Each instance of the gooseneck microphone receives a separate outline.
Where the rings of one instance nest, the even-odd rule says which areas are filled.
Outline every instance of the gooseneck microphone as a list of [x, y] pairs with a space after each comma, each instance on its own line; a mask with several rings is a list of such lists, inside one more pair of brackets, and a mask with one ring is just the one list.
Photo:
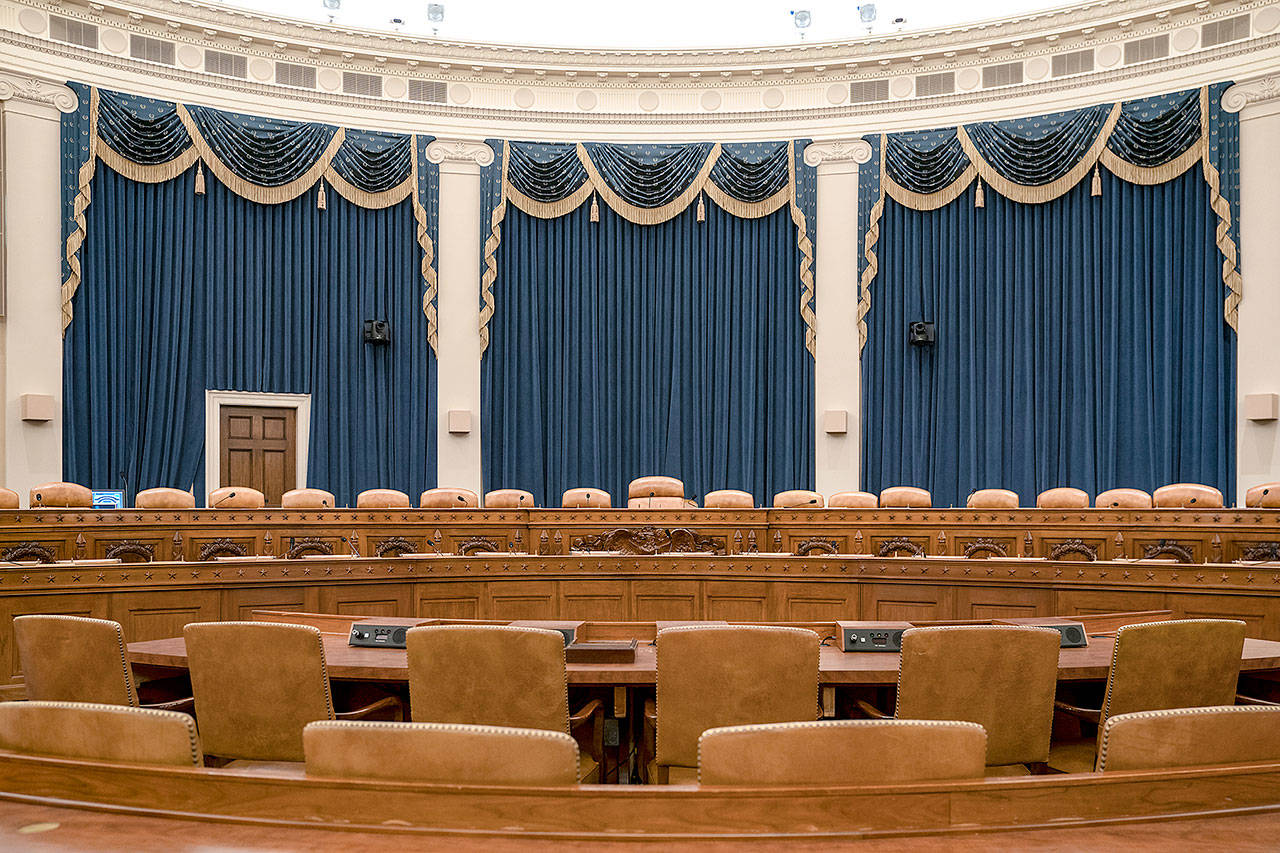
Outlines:
[[38, 492], [35, 495], [36, 506], [43, 507], [42, 497], [42, 493]]
[[232, 498], [236, 496], [236, 491], [232, 491], [215, 501], [213, 506], [216, 508], [220, 506], [223, 502]]
[[816, 497], [808, 500], [793, 504], [783, 506], [782, 508], [798, 508], [816, 504], [818, 499]]
[[656, 490], [651, 489], [651, 490], [648, 496], [648, 504], [646, 508], [652, 508], [652, 501], [656, 494]]
[[329, 508], [329, 505], [327, 499], [322, 498], [321, 500], [321, 504], [322, 508]]

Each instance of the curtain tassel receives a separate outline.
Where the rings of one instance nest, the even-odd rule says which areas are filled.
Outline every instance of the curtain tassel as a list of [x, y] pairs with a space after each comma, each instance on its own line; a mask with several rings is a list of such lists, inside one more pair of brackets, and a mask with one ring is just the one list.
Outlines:
[[975, 204], [974, 203], [975, 208], [985, 208], [985, 197], [983, 185], [981, 179], [979, 178], [976, 183]]
[[696, 220], [699, 222], [705, 222], [706, 216], [706, 211], [704, 201], [703, 194], [699, 193], [696, 211]]
[[198, 195], [202, 195], [206, 194], [205, 176], [203, 170], [202, 161], [197, 160], [197, 169], [195, 177], [194, 194]]
[[1091, 196], [1095, 197], [1099, 197], [1102, 195], [1102, 191], [1099, 166], [1095, 163], [1091, 185]]
[[318, 183], [319, 186], [317, 198], [317, 209], [322, 210], [327, 210], [327, 203], [324, 182], [322, 178]]
[[596, 196], [593, 192], [589, 215], [590, 221], [594, 223], [599, 222], [599, 209]]

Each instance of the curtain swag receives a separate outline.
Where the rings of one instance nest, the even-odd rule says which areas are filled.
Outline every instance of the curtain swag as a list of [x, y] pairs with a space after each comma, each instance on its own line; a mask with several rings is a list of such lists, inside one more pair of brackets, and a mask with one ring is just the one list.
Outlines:
[[974, 206], [984, 208], [984, 187], [1018, 203], [1041, 204], [1060, 198], [1084, 179], [1091, 178], [1091, 195], [1101, 195], [1099, 165], [1126, 182], [1142, 185], [1167, 183], [1199, 164], [1209, 189], [1210, 206], [1217, 218], [1216, 243], [1222, 257], [1222, 281], [1227, 291], [1223, 309], [1225, 322], [1234, 330], [1242, 291], [1230, 202], [1223, 193], [1218, 150], [1211, 120], [1213, 94], [1206, 88], [1140, 101], [1113, 104], [1011, 122], [980, 123], [936, 131], [880, 135], [878, 196], [872, 205], [864, 239], [865, 264], [860, 281], [857, 320], [861, 347], [867, 343], [867, 314], [871, 306], [871, 286], [878, 272], [877, 247], [886, 196], [910, 210], [933, 211], [948, 205], [975, 184]]
[[73, 318], [72, 300], [81, 282], [80, 250], [86, 238], [85, 212], [92, 199], [91, 185], [97, 160], [131, 181], [153, 184], [173, 180], [195, 166], [194, 194], [205, 195], [205, 168], [235, 194], [255, 203], [274, 205], [291, 201], [316, 187], [317, 209], [326, 210], [326, 185], [358, 208], [383, 209], [412, 198], [417, 241], [422, 253], [423, 310], [428, 319], [428, 341], [433, 351], [437, 347], [436, 285], [428, 182], [424, 176], [425, 145], [432, 137], [355, 130], [316, 123], [307, 123], [240, 115], [198, 106], [163, 102], [88, 87], [88, 130], [79, 150], [82, 158], [65, 247], [66, 274], [61, 288], [63, 335]]
[[489, 345], [489, 325], [495, 310], [493, 287], [498, 275], [496, 256], [508, 202], [524, 213], [540, 219], [562, 218], [590, 200], [592, 222], [598, 221], [597, 204], [602, 202], [627, 221], [641, 225], [654, 225], [670, 221], [696, 202], [699, 222], [705, 221], [705, 196], [735, 218], [759, 219], [787, 206], [796, 229], [796, 242], [801, 254], [799, 310], [805, 326], [806, 349], [812, 355], [815, 349], [814, 280], [814, 246], [808, 232], [810, 225], [797, 185], [796, 141], [782, 143], [659, 145], [630, 146], [595, 143], [534, 143], [503, 140], [501, 146], [500, 175], [483, 248], [480, 326], [483, 353]]

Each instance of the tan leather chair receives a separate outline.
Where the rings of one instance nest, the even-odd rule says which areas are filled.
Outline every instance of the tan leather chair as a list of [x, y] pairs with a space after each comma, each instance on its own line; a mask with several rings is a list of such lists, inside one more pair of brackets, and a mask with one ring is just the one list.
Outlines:
[[1101, 733], [1096, 769], [1101, 772], [1255, 763], [1280, 761], [1280, 707], [1218, 706], [1139, 712], [1117, 715], [1108, 719]]
[[[1044, 763], [1049, 755], [1061, 636], [1053, 629], [1012, 626], [945, 626], [909, 629], [903, 633], [895, 719], [969, 721], [983, 726], [987, 733], [987, 775], [1013, 775], [1029, 773], [1027, 765]], [[864, 711], [876, 715], [874, 708], [859, 702]]]
[[[13, 618], [13, 628], [28, 699], [41, 701], [94, 703], [105, 705], [140, 706], [131, 665], [127, 660], [123, 632], [119, 622], [68, 615], [25, 615]], [[194, 704], [189, 696], [174, 701], [149, 703], [150, 708], [180, 711], [190, 710]]]
[[[1117, 632], [1102, 707], [1098, 711], [1056, 702], [1057, 709], [1098, 726], [1101, 733], [1110, 717], [1138, 712], [1234, 704], [1245, 635], [1245, 622], [1233, 620], [1187, 619], [1122, 626]], [[1048, 764], [1063, 772], [1088, 772], [1094, 768], [1099, 738], [1087, 737], [1054, 745]]]
[[931, 495], [929, 491], [918, 487], [902, 486], [892, 486], [881, 491], [879, 498], [879, 505], [883, 508], [931, 508]]
[[597, 488], [582, 487], [566, 490], [562, 496], [562, 508], [611, 508], [611, 497], [609, 493]]
[[705, 495], [703, 501], [703, 508], [710, 509], [751, 509], [755, 508], [754, 496], [744, 491], [726, 489], [709, 492]]
[[651, 509], [658, 510], [677, 510], [697, 508], [696, 502], [680, 497], [645, 497], [641, 498], [629, 498], [627, 508], [635, 510]]
[[422, 492], [420, 496], [420, 508], [431, 509], [473, 509], [479, 507], [479, 500], [477, 494], [470, 490], [458, 488], [433, 488]]
[[212, 509], [262, 509], [265, 505], [265, 497], [261, 491], [245, 486], [228, 486], [215, 489], [209, 493], [207, 506]]
[[878, 507], [878, 497], [874, 494], [862, 491], [842, 491], [832, 495], [826, 505], [831, 508], [850, 508], [873, 509]]
[[360, 492], [357, 497], [356, 508], [363, 509], [388, 509], [411, 508], [411, 504], [407, 494], [398, 490], [388, 489], [371, 489]]
[[0, 488], [0, 510], [15, 510], [20, 509], [20, 498], [17, 492], [11, 489], [5, 488]]
[[30, 490], [30, 508], [46, 507], [71, 508], [92, 508], [92, 493], [90, 489], [78, 484], [66, 482], [51, 482], [36, 487]]
[[330, 491], [314, 488], [291, 489], [283, 494], [281, 500], [281, 507], [285, 509], [331, 509], [336, 507], [336, 498]]
[[1154, 508], [1222, 508], [1224, 504], [1221, 492], [1217, 489], [1206, 485], [1187, 483], [1179, 483], [1163, 486], [1155, 490], [1152, 496]]
[[[1257, 485], [1249, 489], [1246, 494], [1246, 508], [1280, 508], [1280, 482]], [[17, 508], [4, 506], [0, 503], [0, 508]]]
[[980, 725], [968, 722], [897, 720], [842, 720], [834, 721], [782, 723], [715, 728], [705, 731], [699, 740], [698, 757], [699, 783], [703, 785], [744, 786], [840, 785], [880, 785], [912, 782], [983, 778], [988, 736]]
[[1049, 509], [1081, 509], [1090, 507], [1090, 501], [1088, 493], [1079, 489], [1068, 487], [1057, 487], [1041, 492], [1037, 498], [1036, 508]]
[[685, 487], [683, 482], [676, 478], [665, 476], [644, 476], [632, 480], [628, 487], [628, 499], [644, 499], [661, 497], [685, 499]]
[[495, 509], [528, 509], [534, 507], [534, 499], [532, 494], [528, 491], [516, 489], [498, 489], [486, 493], [484, 500], [484, 508]]
[[1152, 509], [1152, 496], [1145, 491], [1129, 488], [1117, 488], [1102, 492], [1096, 496], [1094, 505], [1098, 508], [1143, 509]]
[[787, 509], [811, 509], [822, 508], [826, 505], [823, 496], [818, 492], [806, 490], [789, 490], [775, 494], [773, 504], [774, 508]]
[[1018, 494], [1010, 490], [990, 488], [977, 490], [969, 495], [966, 504], [966, 508], [979, 509], [1018, 509], [1020, 501]]
[[203, 756], [192, 716], [177, 712], [89, 703], [29, 701], [0, 703], [0, 750], [24, 754], [137, 765], [195, 767], [203, 766]]
[[573, 785], [578, 779], [578, 745], [569, 735], [555, 731], [487, 726], [423, 723], [395, 723], [324, 721], [307, 724], [303, 734], [307, 775], [332, 778], [470, 785], [503, 785], [529, 787]]
[[261, 622], [189, 623], [184, 629], [189, 668], [204, 747], [209, 754], [225, 758], [272, 762], [299, 762], [303, 760], [302, 730], [308, 722], [364, 716], [375, 711], [400, 707], [395, 699], [382, 699], [366, 707], [344, 714], [334, 714], [322, 640], [319, 630], [309, 626]]
[[698, 740], [707, 729], [736, 725], [815, 721], [818, 712], [819, 638], [812, 630], [784, 627], [731, 625], [727, 626], [683, 626], [660, 630], [657, 637], [656, 708], [645, 713], [649, 723], [656, 727], [655, 759], [650, 778], [660, 783], [687, 783], [697, 781]]
[[[407, 634], [411, 714], [414, 722], [446, 723], [554, 731], [570, 735], [593, 724], [590, 735], [593, 739], [603, 720], [603, 707], [595, 700], [571, 718], [568, 705], [564, 635], [557, 631], [527, 627], [454, 625], [411, 628]], [[580, 780], [598, 775], [601, 752], [593, 742], [588, 754], [581, 755]]]
[[135, 499], [135, 507], [141, 509], [194, 509], [196, 504], [195, 497], [191, 492], [179, 489], [163, 487], [157, 487], [137, 492]]

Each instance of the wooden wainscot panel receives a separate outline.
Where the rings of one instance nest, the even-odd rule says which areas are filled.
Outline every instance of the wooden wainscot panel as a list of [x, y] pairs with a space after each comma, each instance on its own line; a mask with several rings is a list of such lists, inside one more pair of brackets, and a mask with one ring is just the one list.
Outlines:
[[141, 536], [125, 538], [97, 538], [93, 544], [93, 557], [99, 559], [119, 559], [123, 562], [148, 562], [168, 559], [170, 555], [167, 538], [158, 536]]
[[568, 579], [558, 582], [559, 602], [556, 618], [568, 620], [611, 621], [620, 622], [629, 620], [628, 606], [629, 600], [627, 582], [622, 580], [608, 580], [598, 581], [583, 579]]
[[693, 580], [636, 579], [631, 582], [631, 608], [632, 618], [637, 621], [680, 621], [704, 619], [702, 604], [701, 582]]
[[860, 587], [855, 581], [826, 583], [792, 583], [778, 584], [780, 602], [781, 620], [791, 622], [854, 620], [860, 619]]
[[1, 676], [6, 682], [21, 681], [21, 667], [13, 629], [13, 620], [16, 616], [37, 614], [82, 616], [103, 619], [110, 618], [107, 596], [100, 593], [81, 593], [65, 595], [32, 595], [20, 597], [0, 597], [0, 665], [7, 669]]
[[1169, 606], [1173, 611], [1175, 618], [1202, 619], [1239, 619], [1247, 623], [1247, 637], [1272, 640], [1280, 639], [1280, 598], [1265, 596], [1202, 594], [1179, 594], [1169, 596]]
[[347, 614], [361, 616], [407, 617], [414, 615], [413, 596], [413, 586], [407, 583], [377, 583], [352, 585], [344, 584], [321, 587], [319, 591], [319, 611], [324, 613]]
[[132, 642], [181, 636], [184, 626], [191, 622], [218, 621], [221, 616], [221, 592], [215, 589], [199, 590], [160, 590], [145, 592], [122, 592], [110, 594], [109, 609], [110, 617], [122, 625], [126, 642]]
[[503, 620], [519, 620], [523, 619], [544, 620], [557, 618], [558, 599], [556, 582], [549, 580], [530, 580], [524, 581], [494, 581], [487, 584], [488, 606], [481, 617]]
[[930, 621], [956, 618], [955, 609], [955, 587], [927, 584], [867, 584], [862, 588], [861, 619], [877, 621]]
[[756, 622], [765, 621], [771, 617], [770, 588], [774, 584], [767, 582], [725, 581], [706, 581], [704, 587], [704, 618], [710, 620], [721, 620], [731, 622]]
[[225, 589], [222, 594], [222, 619], [238, 621], [253, 621], [253, 610], [295, 611], [309, 613], [320, 612], [320, 586], [271, 586], [263, 588], [237, 588]]
[[960, 619], [979, 619], [1012, 618], [1054, 615], [1054, 595], [1052, 590], [1035, 588], [979, 587], [960, 585], [955, 588], [955, 618]]
[[484, 581], [477, 581], [419, 583], [414, 585], [413, 592], [416, 608], [414, 616], [426, 618], [477, 619], [487, 616], [487, 599]]
[[1101, 613], [1131, 612], [1169, 609], [1167, 605], [1168, 596], [1164, 593], [1133, 590], [1057, 590], [1054, 597], [1053, 614], [1061, 616], [1083, 615]]

